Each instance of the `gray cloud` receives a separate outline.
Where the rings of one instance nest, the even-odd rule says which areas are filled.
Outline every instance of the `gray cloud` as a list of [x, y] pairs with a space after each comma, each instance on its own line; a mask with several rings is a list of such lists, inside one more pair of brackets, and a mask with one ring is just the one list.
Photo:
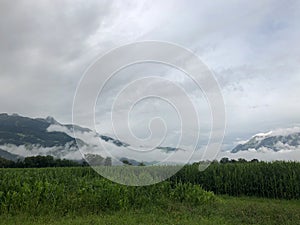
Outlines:
[[[246, 138], [258, 132], [265, 132], [276, 128], [293, 126], [300, 122], [299, 86], [300, 82], [300, 50], [299, 46], [300, 33], [298, 26], [300, 5], [300, 1], [284, 1], [269, 0], [244, 2], [232, 0], [224, 2], [198, 1], [94, 1], [84, 2], [79, 0], [75, 1], [4, 1], [0, 1], [0, 11], [2, 18], [0, 22], [0, 97], [1, 111], [11, 113], [15, 112], [34, 117], [45, 117], [50, 114], [62, 122], [70, 123], [73, 99], [78, 81], [89, 64], [98, 56], [115, 47], [129, 42], [153, 39], [178, 43], [194, 51], [214, 72], [223, 92], [227, 113], [227, 131], [225, 139], [224, 149], [231, 148], [232, 143], [238, 138]], [[178, 72], [168, 69], [157, 70], [153, 68], [150, 72], [164, 73], [163, 77], [170, 79], [185, 88], [199, 112], [203, 114], [203, 123], [207, 123], [204, 131], [207, 135], [210, 126], [207, 106], [201, 93], [188, 79]], [[108, 102], [114, 101], [113, 95], [131, 79], [138, 77], [140, 72], [148, 67], [144, 66], [127, 71], [112, 82], [104, 95]], [[100, 106], [102, 114], [99, 118], [103, 133], [111, 133], [106, 120], [109, 115], [109, 104]], [[145, 120], [145, 108], [141, 108], [136, 114], [136, 125]], [[174, 96], [178, 94], [166, 88], [160, 91]], [[167, 110], [162, 104], [162, 110], [161, 114], [166, 114]], [[147, 134], [138, 129], [142, 136]]]

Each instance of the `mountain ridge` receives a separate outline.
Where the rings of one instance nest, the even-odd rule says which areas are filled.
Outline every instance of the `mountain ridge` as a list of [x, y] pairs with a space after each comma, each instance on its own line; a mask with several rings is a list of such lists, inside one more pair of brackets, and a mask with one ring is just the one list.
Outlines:
[[237, 145], [236, 147], [231, 150], [231, 153], [236, 153], [242, 151], [272, 151], [277, 152], [281, 151], [290, 150], [300, 149], [300, 129], [297, 127], [293, 128], [281, 129], [279, 130], [271, 131], [267, 133], [260, 133], [253, 136], [247, 141], [245, 143]]
[[[71, 124], [62, 124], [50, 116], [43, 118], [33, 118], [22, 116], [15, 114], [10, 115], [6, 113], [0, 113], [0, 157], [2, 157], [15, 160], [29, 156], [42, 155], [50, 155], [59, 158], [71, 159], [72, 157], [78, 160], [82, 159], [82, 155], [78, 150], [77, 143], [88, 151], [83, 153], [84, 154], [94, 154], [99, 151], [100, 146], [95, 143], [95, 140], [99, 139], [103, 142], [121, 149], [130, 147], [129, 144], [109, 136], [101, 134], [91, 130], [91, 129]], [[179, 150], [178, 148], [168, 147], [163, 147], [159, 146], [156, 149], [166, 153]], [[85, 136], [89, 137], [86, 139], [81, 139]], [[79, 139], [75, 133], [79, 134]]]

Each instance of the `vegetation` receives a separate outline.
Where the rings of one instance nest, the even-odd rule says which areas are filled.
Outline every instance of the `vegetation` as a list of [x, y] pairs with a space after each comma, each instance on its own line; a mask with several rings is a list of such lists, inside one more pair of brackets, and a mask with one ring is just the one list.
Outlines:
[[[253, 160], [249, 162], [243, 159], [236, 161], [224, 158], [219, 162], [213, 162], [204, 172], [199, 172], [199, 162], [192, 165], [187, 165], [168, 180], [173, 184], [182, 183], [190, 183], [195, 185], [199, 185], [205, 190], [214, 192], [216, 194], [226, 194], [234, 196], [252, 196], [270, 198], [295, 199], [300, 199], [300, 163], [294, 162], [283, 162], [279, 161], [270, 163], [264, 162], [258, 162], [258, 160]], [[55, 159], [51, 156], [38, 156], [34, 157], [28, 157], [21, 161], [15, 162], [0, 158], [0, 167], [30, 168], [53, 167], [81, 167], [88, 164], [67, 160]], [[113, 177], [119, 176], [119, 180], [123, 180], [123, 183], [128, 183], [128, 176], [123, 176], [122, 173], [129, 173], [133, 175], [129, 179], [138, 181], [142, 179], [134, 169], [130, 167], [111, 167], [104, 170]], [[145, 173], [139, 173], [145, 178], [162, 180], [165, 177], [158, 177], [172, 173], [177, 169], [173, 166], [157, 167], [154, 166], [150, 169], [145, 167]], [[105, 165], [111, 165], [110, 159], [101, 158]], [[89, 173], [94, 173], [98, 178], [98, 174], [93, 171]], [[164, 173], [160, 173], [163, 168]], [[114, 174], [118, 171], [119, 175]], [[86, 170], [91, 171], [88, 167]]]
[[32, 157], [27, 157], [22, 160], [14, 161], [5, 159], [0, 157], [0, 168], [34, 168], [55, 167], [70, 167], [83, 166], [87, 166], [88, 164], [84, 162], [78, 162], [70, 160], [64, 159], [55, 159], [54, 157], [50, 156], [30, 156]]
[[300, 200], [282, 200], [242, 197], [237, 198], [225, 196], [216, 196], [212, 193], [204, 191], [200, 186], [187, 183], [168, 181], [145, 187], [129, 187], [113, 183], [101, 177], [89, 167], [75, 168], [7, 169], [0, 169], [0, 224], [18, 224], [23, 225], [44, 224], [137, 224], [240, 224], [299, 224], [300, 218]]
[[272, 162], [258, 162], [255, 160], [251, 162], [247, 162], [242, 160], [224, 163], [224, 159], [222, 163], [213, 162], [203, 173], [198, 171], [199, 164], [190, 165], [186, 166], [174, 176], [170, 179], [175, 182], [188, 182], [194, 184], [199, 184], [206, 190], [212, 191], [216, 194], [226, 194], [234, 196], [251, 196], [271, 198], [294, 199], [300, 199], [300, 163], [296, 162], [284, 162], [280, 161]]
[[[300, 200], [286, 200], [273, 198], [299, 199], [300, 173], [300, 163], [288, 162], [278, 162], [268, 163], [255, 161], [247, 162], [243, 160], [233, 161], [225, 159], [220, 162], [213, 162], [203, 173], [198, 170], [199, 164], [187, 165], [179, 172], [166, 181], [154, 185], [141, 187], [131, 187], [117, 184], [103, 178], [90, 167], [46, 168], [22, 168], [0, 169], [0, 224], [111, 224], [181, 224], [299, 224], [300, 218]], [[132, 171], [132, 179], [139, 179], [129, 165], [121, 167], [126, 173]], [[147, 176], [154, 176], [159, 168], [154, 167]], [[25, 163], [31, 163], [39, 158], [27, 159]], [[114, 167], [106, 167], [113, 172]], [[229, 195], [240, 196], [239, 198], [227, 196]], [[173, 168], [169, 166], [164, 168], [168, 170]], [[244, 197], [246, 195], [258, 197]], [[147, 167], [140, 167], [142, 170]]]
[[109, 210], [121, 210], [146, 208], [150, 206], [165, 208], [169, 203], [185, 203], [190, 205], [213, 204], [218, 201], [212, 192], [206, 192], [198, 185], [193, 185], [189, 183], [178, 183], [175, 185], [170, 182], [165, 182], [150, 186], [138, 187], [130, 187], [117, 184], [102, 178], [90, 168], [86, 167], [84, 168], [66, 168], [20, 169], [0, 169], [0, 213], [5, 214], [12, 214], [27, 213], [34, 215], [46, 214], [50, 212], [62, 215], [69, 213], [96, 213]]
[[182, 203], [175, 203], [167, 205], [165, 208], [155, 207], [153, 204], [146, 208], [108, 211], [96, 213], [89, 213], [83, 212], [76, 213], [69, 212], [61, 216], [53, 212], [36, 214], [21, 213], [15, 214], [4, 214], [0, 215], [0, 224], [7, 225], [82, 225], [90, 224], [105, 225], [111, 224], [116, 225], [130, 224], [131, 225], [137, 224], [138, 225], [143, 224], [156, 225], [160, 224], [167, 225], [215, 225], [219, 224], [230, 225], [244, 225], [248, 224], [271, 225], [278, 224], [291, 225], [295, 225], [299, 224], [300, 218], [300, 201], [288, 200], [258, 199], [257, 198], [241, 197], [237, 198], [235, 197], [220, 196], [220, 203], [213, 205], [190, 206]]

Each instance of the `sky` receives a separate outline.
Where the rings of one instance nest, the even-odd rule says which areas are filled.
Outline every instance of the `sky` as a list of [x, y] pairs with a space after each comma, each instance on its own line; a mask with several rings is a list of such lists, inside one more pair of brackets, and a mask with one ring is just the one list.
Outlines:
[[[300, 2], [296, 0], [281, 1], [277, 0], [243, 1], [182, 1], [133, 1], [79, 1], [37, 1], [25, 0], [16, 1], [2, 0], [0, 4], [1, 19], [0, 24], [0, 98], [1, 112], [13, 113], [33, 117], [43, 117], [52, 116], [62, 123], [72, 123], [72, 106], [77, 87], [85, 71], [98, 57], [117, 47], [137, 41], [156, 40], [173, 43], [184, 47], [195, 53], [212, 72], [220, 87], [224, 101], [226, 113], [226, 130], [222, 148], [227, 151], [237, 142], [247, 139], [256, 133], [267, 132], [274, 129], [300, 126], [300, 47], [299, 43], [300, 37], [299, 23]], [[209, 107], [203, 94], [183, 72], [161, 65], [145, 63], [123, 69], [105, 86], [103, 95], [96, 101], [96, 130], [105, 134], [112, 134], [113, 130], [110, 119], [111, 106], [118, 93], [130, 82], [138, 79], [144, 75], [165, 78], [184, 89], [195, 106], [204, 132], [200, 137], [204, 140], [209, 134], [210, 118]], [[135, 136], [142, 139], [151, 136], [151, 129], [153, 135], [162, 135], [159, 131], [167, 124], [166, 134], [170, 134], [165, 144], [173, 143], [177, 140], [180, 121], [171, 105], [156, 99], [148, 99], [136, 105], [129, 119], [132, 125], [131, 129]], [[165, 96], [177, 96], [178, 92], [154, 79], [150, 83], [156, 85], [154, 90]], [[128, 94], [142, 95], [146, 88], [141, 90], [132, 88]], [[118, 131], [122, 137], [127, 130], [120, 126]], [[148, 127], [153, 118], [163, 117], [152, 124]], [[195, 132], [191, 130], [184, 135], [191, 135]], [[193, 125], [193, 119], [188, 124]], [[85, 125], [84, 120], [80, 125]]]

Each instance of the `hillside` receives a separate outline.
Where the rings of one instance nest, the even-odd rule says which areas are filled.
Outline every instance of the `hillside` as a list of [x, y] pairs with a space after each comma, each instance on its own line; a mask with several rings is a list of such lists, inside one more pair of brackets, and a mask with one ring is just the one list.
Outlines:
[[292, 128], [288, 129], [283, 129], [279, 130], [271, 131], [267, 133], [263, 133], [254, 135], [251, 139], [242, 144], [237, 145], [237, 146], [230, 152], [235, 153], [242, 151], [272, 151], [276, 152], [289, 150], [293, 150], [300, 149], [300, 132], [298, 128]]

